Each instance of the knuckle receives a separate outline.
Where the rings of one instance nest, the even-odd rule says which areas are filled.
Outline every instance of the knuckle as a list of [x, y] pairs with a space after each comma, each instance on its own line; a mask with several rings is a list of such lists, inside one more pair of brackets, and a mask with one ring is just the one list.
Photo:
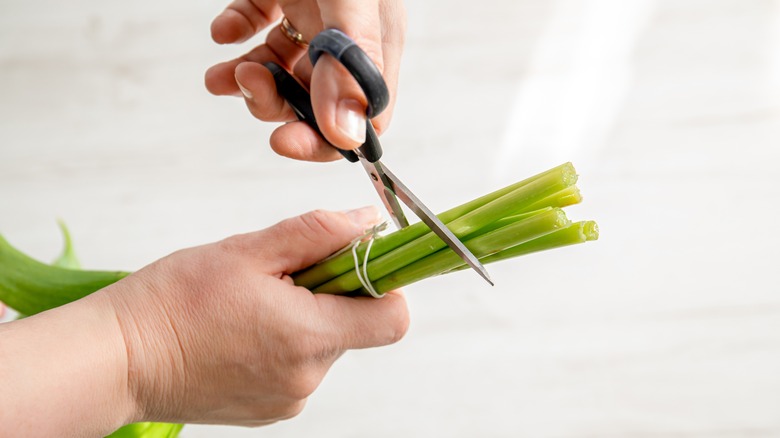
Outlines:
[[305, 407], [307, 401], [308, 400], [304, 398], [296, 401], [288, 405], [284, 412], [280, 415], [279, 420], [285, 420], [290, 419], [297, 416], [302, 412]]
[[[277, 101], [269, 99], [263, 99], [259, 96], [255, 96], [250, 99], [245, 99], [246, 104], [249, 111], [253, 116], [259, 120], [270, 122], [281, 122], [289, 120], [289, 116], [285, 110], [285, 107], [281, 105]], [[260, 94], [258, 90], [254, 90], [255, 93]]]
[[298, 217], [298, 224], [304, 235], [315, 237], [325, 234], [333, 234], [333, 226], [331, 213], [324, 210], [314, 210]]
[[389, 318], [390, 323], [389, 330], [388, 343], [391, 344], [398, 342], [405, 336], [408, 331], [410, 324], [410, 316], [404, 300], [399, 297], [392, 297], [399, 302], [393, 309]]
[[[251, 239], [246, 235], [235, 235], [223, 239], [215, 243], [216, 254], [228, 257], [215, 257], [212, 255], [204, 254], [204, 262], [211, 266], [217, 266], [221, 269], [225, 268], [225, 261], [229, 259], [234, 263], [249, 254], [253, 254]], [[233, 263], [228, 266], [235, 266]]]
[[389, 338], [389, 343], [392, 344], [399, 342], [405, 336], [408, 331], [409, 325], [409, 318], [407, 317], [401, 320], [392, 328], [390, 337]]
[[286, 400], [277, 400], [270, 403], [262, 403], [255, 407], [253, 411], [249, 413], [249, 418], [245, 421], [240, 424], [249, 427], [257, 427], [266, 426], [274, 423], [292, 418], [300, 414], [306, 406], [306, 399], [298, 400]]
[[284, 391], [284, 395], [291, 400], [302, 401], [308, 398], [317, 388], [321, 380], [319, 373], [317, 373], [312, 370], [305, 369], [309, 367], [303, 367], [304, 369], [296, 373], [294, 373], [286, 386]]
[[245, 97], [245, 103], [250, 113], [254, 117], [259, 120], [264, 121], [274, 121], [274, 117], [272, 117], [272, 113], [268, 111], [268, 109], [265, 105], [261, 105], [256, 102], [254, 98], [250, 99]]
[[288, 368], [289, 372], [282, 393], [287, 399], [299, 401], [306, 399], [316, 390], [325, 374], [329, 365], [332, 361], [333, 354], [324, 344], [322, 338], [313, 334], [305, 334], [301, 336], [299, 332], [296, 343], [297, 345], [288, 359]]
[[295, 342], [296, 347], [291, 353], [290, 362], [303, 369], [309, 369], [313, 370], [322, 363], [331, 359], [336, 353], [329, 348], [326, 341], [320, 334], [309, 328], [297, 330], [296, 338], [290, 341]]
[[231, 236], [221, 240], [216, 243], [217, 248], [221, 251], [229, 253], [234, 253], [239, 252], [243, 249], [243, 245], [241, 239], [237, 236]]

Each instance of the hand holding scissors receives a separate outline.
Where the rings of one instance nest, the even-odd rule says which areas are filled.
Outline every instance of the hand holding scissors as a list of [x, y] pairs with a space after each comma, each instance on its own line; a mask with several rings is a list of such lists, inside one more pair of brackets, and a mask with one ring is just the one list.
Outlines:
[[[364, 0], [345, 2], [338, 0], [232, 0], [229, 6], [212, 22], [212, 39], [221, 44], [242, 43], [248, 50], [237, 58], [215, 65], [206, 72], [206, 86], [212, 94], [242, 97], [252, 115], [257, 119], [269, 122], [289, 121], [295, 117], [287, 104], [276, 92], [272, 75], [261, 64], [272, 61], [283, 67], [312, 92], [312, 104], [324, 136], [330, 143], [346, 149], [355, 149], [365, 141], [364, 130], [366, 104], [364, 94], [343, 67], [333, 59], [322, 59], [314, 68], [308, 60], [306, 46], [324, 28], [337, 28], [351, 36], [380, 69], [393, 97], [396, 87], [406, 31], [406, 13], [402, 0]], [[270, 137], [270, 145], [276, 153], [289, 158], [310, 161], [331, 161], [339, 159], [340, 155], [317, 135], [303, 124], [292, 123], [278, 126]], [[380, 134], [387, 128], [392, 117], [393, 103], [391, 99], [390, 106], [371, 122]], [[249, 38], [264, 31], [265, 39]]]

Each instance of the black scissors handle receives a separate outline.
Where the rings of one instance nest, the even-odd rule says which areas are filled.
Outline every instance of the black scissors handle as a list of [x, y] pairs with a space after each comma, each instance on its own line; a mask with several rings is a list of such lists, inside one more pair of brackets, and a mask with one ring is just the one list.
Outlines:
[[310, 43], [308, 52], [312, 67], [316, 64], [323, 53], [328, 53], [336, 59], [352, 74], [367, 98], [367, 118], [373, 118], [380, 114], [387, 106], [389, 102], [389, 91], [380, 71], [364, 51], [346, 34], [336, 29], [326, 29], [314, 37]]
[[[262, 64], [270, 70], [273, 76], [278, 93], [283, 97], [294, 111], [299, 120], [303, 121], [309, 125], [313, 130], [319, 134], [321, 138], [325, 139], [316, 121], [311, 103], [310, 96], [307, 90], [292, 76], [283, 68], [277, 64], [272, 62], [267, 62]], [[359, 158], [355, 152], [351, 150], [345, 150], [332, 145], [344, 158], [353, 163], [359, 161]]]
[[[366, 127], [366, 141], [359, 149], [362, 156], [372, 164], [382, 157], [382, 149], [375, 131], [369, 119], [375, 116], [385, 109], [389, 101], [389, 93], [385, 82], [376, 66], [365, 53], [346, 35], [335, 29], [327, 29], [316, 36], [310, 43], [309, 54], [314, 65], [323, 52], [330, 54], [345, 66], [357, 81], [366, 96], [368, 103]], [[313, 112], [310, 96], [307, 90], [281, 66], [272, 62], [268, 62], [263, 64], [273, 75], [277, 91], [293, 109], [299, 120], [304, 121], [324, 139]], [[350, 162], [356, 162], [360, 159], [354, 151], [341, 149], [332, 145]]]

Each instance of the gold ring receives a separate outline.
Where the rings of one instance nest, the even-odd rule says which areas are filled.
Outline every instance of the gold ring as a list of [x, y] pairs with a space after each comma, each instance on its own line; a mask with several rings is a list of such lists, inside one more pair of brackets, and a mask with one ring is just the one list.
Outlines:
[[297, 45], [305, 48], [310, 44], [306, 41], [301, 33], [297, 31], [286, 17], [283, 17], [280, 26], [282, 33], [291, 41]]

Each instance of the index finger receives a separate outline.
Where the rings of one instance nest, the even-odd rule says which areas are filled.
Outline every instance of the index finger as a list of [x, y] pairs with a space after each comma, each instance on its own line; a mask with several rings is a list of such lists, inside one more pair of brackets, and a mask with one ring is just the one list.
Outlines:
[[388, 345], [398, 342], [407, 332], [410, 321], [409, 313], [404, 295], [400, 290], [387, 292], [382, 299], [363, 297], [354, 298], [335, 295], [315, 294], [327, 332], [337, 344], [336, 347], [341, 350], [370, 348]]

